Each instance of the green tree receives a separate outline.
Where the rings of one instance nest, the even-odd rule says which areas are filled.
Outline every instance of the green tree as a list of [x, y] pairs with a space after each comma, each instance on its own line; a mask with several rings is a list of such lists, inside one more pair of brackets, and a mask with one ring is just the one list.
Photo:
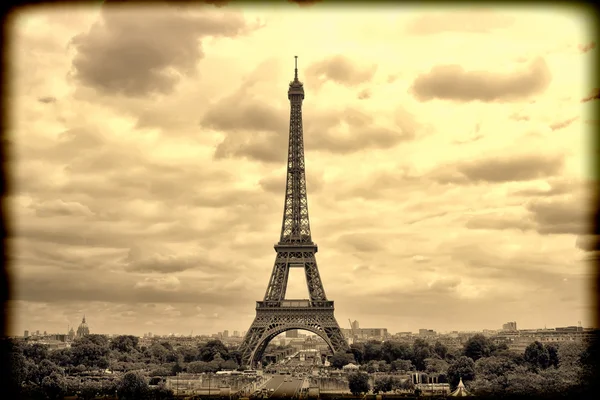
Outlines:
[[9, 383], [11, 387], [8, 393], [15, 393], [19, 391], [21, 386], [23, 382], [25, 382], [28, 376], [28, 365], [27, 361], [25, 357], [22, 353], [18, 352], [9, 352], [9, 363], [10, 367], [9, 372]]
[[449, 368], [449, 364], [445, 360], [437, 358], [428, 358], [424, 360], [425, 368], [425, 372], [432, 374], [445, 374]]
[[51, 374], [43, 378], [41, 383], [41, 387], [48, 398], [52, 400], [55, 399], [62, 399], [66, 393], [67, 386], [67, 382], [64, 376], [56, 372], [52, 372]]
[[401, 373], [405, 373], [409, 371], [413, 371], [415, 368], [411, 361], [409, 360], [396, 360], [391, 363], [392, 369], [392, 371], [397, 371]]
[[349, 374], [348, 379], [349, 385], [349, 389], [353, 395], [359, 395], [363, 393], [367, 393], [370, 389], [369, 382], [369, 378], [368, 374], [361, 372], [357, 372]]
[[129, 353], [138, 350], [139, 338], [135, 336], [131, 335], [121, 335], [112, 339], [110, 343], [110, 348], [118, 351], [124, 353]]
[[412, 348], [413, 352], [413, 356], [412, 361], [418, 371], [424, 371], [426, 367], [424, 360], [431, 357], [432, 353], [431, 346], [425, 340], [417, 338], [414, 342]]
[[362, 364], [364, 360], [364, 346], [361, 344], [356, 344], [354, 343], [350, 345], [350, 350], [353, 354], [354, 358], [358, 364]]
[[186, 368], [188, 373], [202, 373], [210, 371], [210, 368], [207, 362], [201, 361], [196, 361], [194, 362], [188, 363]]
[[536, 341], [527, 346], [524, 353], [524, 357], [525, 361], [531, 365], [535, 369], [546, 369], [549, 365], [549, 353], [547, 349], [543, 344], [538, 341]]
[[408, 344], [400, 342], [392, 341], [387, 341], [383, 343], [381, 348], [382, 358], [389, 363], [399, 359], [409, 360], [413, 358], [413, 353], [411, 348]]
[[445, 345], [438, 341], [434, 344], [433, 350], [436, 355], [443, 360], [445, 359], [448, 352], [448, 348]]
[[465, 383], [474, 379], [475, 377], [474, 361], [470, 358], [465, 356], [461, 356], [450, 365], [447, 372], [447, 377], [451, 386], [456, 387], [462, 377], [463, 382]]
[[117, 391], [120, 399], [127, 400], [143, 399], [148, 394], [149, 390], [148, 382], [145, 377], [141, 373], [137, 372], [127, 372], [120, 380], [117, 385]]
[[501, 395], [505, 392], [508, 385], [508, 374], [512, 373], [516, 370], [518, 366], [511, 358], [502, 356], [492, 356], [485, 358], [481, 358], [475, 362], [475, 379], [472, 383], [471, 387], [475, 394], [486, 396]]
[[173, 366], [171, 370], [171, 374], [172, 376], [176, 376], [179, 373], [183, 371], [183, 367], [178, 363], [180, 362], [176, 362]]
[[184, 362], [188, 363], [194, 361], [198, 358], [198, 349], [190, 346], [182, 346], [177, 349], [177, 350], [183, 359]]
[[388, 364], [385, 360], [381, 360], [376, 364], [378, 364], [378, 368], [377, 368], [379, 372], [390, 372], [391, 370], [391, 364]]
[[74, 341], [71, 347], [72, 353], [72, 359], [73, 365], [84, 365], [89, 368], [98, 368], [103, 369], [109, 367], [109, 361], [110, 351], [108, 339], [102, 335], [87, 335]]
[[337, 369], [341, 369], [342, 368], [346, 365], [355, 362], [353, 354], [349, 353], [341, 352], [337, 352], [331, 357], [329, 361], [332, 367]]
[[102, 390], [102, 385], [98, 382], [90, 380], [84, 380], [79, 387], [78, 399], [80, 398], [84, 400], [90, 400], [95, 399], [97, 395], [101, 394]]
[[151, 389], [148, 396], [150, 400], [174, 400], [175, 396], [173, 391], [162, 384], [157, 387]]
[[382, 377], [375, 379], [373, 387], [373, 392], [377, 394], [378, 393], [380, 392], [385, 393], [392, 391], [394, 387], [394, 379], [390, 376], [384, 376], [386, 377]]
[[374, 360], [381, 360], [382, 356], [382, 344], [378, 341], [372, 340], [364, 343], [363, 360], [364, 362], [368, 362]]
[[38, 343], [33, 343], [35, 344], [29, 345], [24, 347], [23, 351], [26, 358], [27, 358], [35, 363], [39, 363], [43, 360], [47, 359], [49, 354], [48, 347], [47, 345], [43, 345]]
[[549, 343], [544, 345], [547, 351], [548, 351], [549, 359], [549, 366], [558, 367], [559, 362], [558, 355], [558, 346], [553, 343]]
[[39, 385], [45, 377], [47, 377], [54, 373], [60, 375], [64, 375], [64, 371], [58, 366], [52, 362], [47, 359], [43, 359], [38, 365], [30, 364], [28, 368], [28, 380]]
[[73, 354], [71, 348], [67, 348], [63, 349], [53, 350], [49, 355], [49, 360], [62, 367], [71, 367], [73, 364]]
[[524, 366], [517, 366], [514, 371], [508, 373], [506, 377], [507, 379], [506, 387], [504, 390], [504, 394], [511, 396], [534, 396], [543, 393], [545, 383], [544, 379], [540, 374], [533, 372]]
[[492, 342], [487, 338], [481, 334], [476, 334], [467, 340], [464, 346], [463, 351], [464, 356], [468, 357], [475, 361], [483, 357], [489, 357], [495, 348]]
[[217, 340], [211, 340], [204, 345], [199, 348], [199, 360], [209, 362], [214, 360], [217, 355], [219, 355], [221, 359], [226, 360], [230, 358], [229, 353], [227, 349], [221, 341]]

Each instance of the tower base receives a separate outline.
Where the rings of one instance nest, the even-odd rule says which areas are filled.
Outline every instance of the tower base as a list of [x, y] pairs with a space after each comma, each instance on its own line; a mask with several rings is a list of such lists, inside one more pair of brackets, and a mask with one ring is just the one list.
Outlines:
[[333, 352], [345, 351], [349, 349], [348, 345], [334, 316], [334, 301], [284, 300], [282, 301], [263, 301], [257, 302], [256, 316], [244, 339], [240, 348], [242, 355], [242, 366], [252, 367], [262, 359], [266, 347], [273, 338], [286, 331], [294, 329], [307, 330], [321, 337]]

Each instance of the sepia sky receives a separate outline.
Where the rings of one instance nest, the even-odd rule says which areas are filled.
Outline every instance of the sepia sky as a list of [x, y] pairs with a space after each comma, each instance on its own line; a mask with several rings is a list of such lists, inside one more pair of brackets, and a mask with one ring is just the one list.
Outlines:
[[[92, 333], [201, 334], [248, 329], [255, 315], [254, 302], [263, 298], [273, 265], [282, 219], [289, 115], [287, 85], [293, 77], [294, 54], [299, 56], [299, 75], [307, 91], [303, 109], [309, 203], [313, 239], [319, 246], [318, 265], [328, 298], [335, 301], [337, 321], [346, 329], [350, 317], [364, 327], [386, 327], [391, 333], [429, 328], [437, 331], [498, 329], [509, 320], [523, 328], [592, 325], [585, 229], [587, 179], [591, 178], [586, 146], [593, 124], [592, 107], [598, 96], [590, 77], [595, 49], [590, 23], [575, 9], [472, 9], [300, 6], [283, 3], [274, 6], [216, 7], [156, 6], [152, 8], [31, 8], [13, 15], [8, 145], [13, 191], [10, 197], [13, 335], [27, 329], [63, 333], [86, 315]], [[306, 284], [301, 270], [293, 269], [287, 298], [307, 298]]]

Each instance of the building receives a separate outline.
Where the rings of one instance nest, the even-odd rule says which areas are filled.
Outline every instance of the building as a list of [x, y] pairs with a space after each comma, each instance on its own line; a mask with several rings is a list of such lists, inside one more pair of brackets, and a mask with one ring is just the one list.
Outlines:
[[223, 333], [223, 338], [225, 339], [229, 337], [229, 332], [228, 330], [224, 330]]
[[28, 338], [29, 336], [29, 332], [30, 331], [26, 330], [24, 332], [24, 338]]
[[298, 331], [297, 329], [293, 329], [293, 330], [286, 331], [286, 338], [298, 338]]
[[419, 329], [419, 336], [435, 336], [436, 334], [436, 332], [430, 329]]
[[516, 322], [508, 322], [504, 324], [503, 323], [502, 330], [505, 331], [517, 331], [517, 326]]
[[85, 315], [82, 320], [82, 322], [78, 327], [76, 336], [79, 338], [83, 337], [84, 336], [89, 335], [89, 328], [86, 322], [86, 320]]
[[235, 330], [234, 332], [233, 330], [233, 337], [240, 337], [239, 331]]
[[351, 326], [354, 331], [355, 329], [355, 331], [360, 329], [359, 324], [360, 323], [356, 320], [351, 323]]

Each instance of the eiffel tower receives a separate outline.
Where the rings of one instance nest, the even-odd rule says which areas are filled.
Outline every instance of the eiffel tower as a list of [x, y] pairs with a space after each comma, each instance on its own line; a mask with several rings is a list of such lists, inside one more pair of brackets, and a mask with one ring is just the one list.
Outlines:
[[[242, 366], [252, 366], [259, 363], [269, 342], [276, 336], [288, 330], [299, 329], [310, 331], [322, 338], [333, 352], [348, 350], [348, 345], [343, 336], [334, 315], [334, 302], [327, 299], [319, 273], [315, 256], [318, 246], [312, 241], [309, 220], [306, 185], [302, 116], [302, 104], [304, 97], [303, 85], [298, 79], [297, 56], [295, 56], [295, 79], [289, 84], [288, 97], [291, 106], [285, 202], [280, 240], [274, 247], [277, 254], [269, 283], [263, 301], [256, 301], [256, 317], [244, 338], [241, 348]], [[290, 268], [304, 268], [310, 298], [306, 300], [286, 300], [285, 296]]]

